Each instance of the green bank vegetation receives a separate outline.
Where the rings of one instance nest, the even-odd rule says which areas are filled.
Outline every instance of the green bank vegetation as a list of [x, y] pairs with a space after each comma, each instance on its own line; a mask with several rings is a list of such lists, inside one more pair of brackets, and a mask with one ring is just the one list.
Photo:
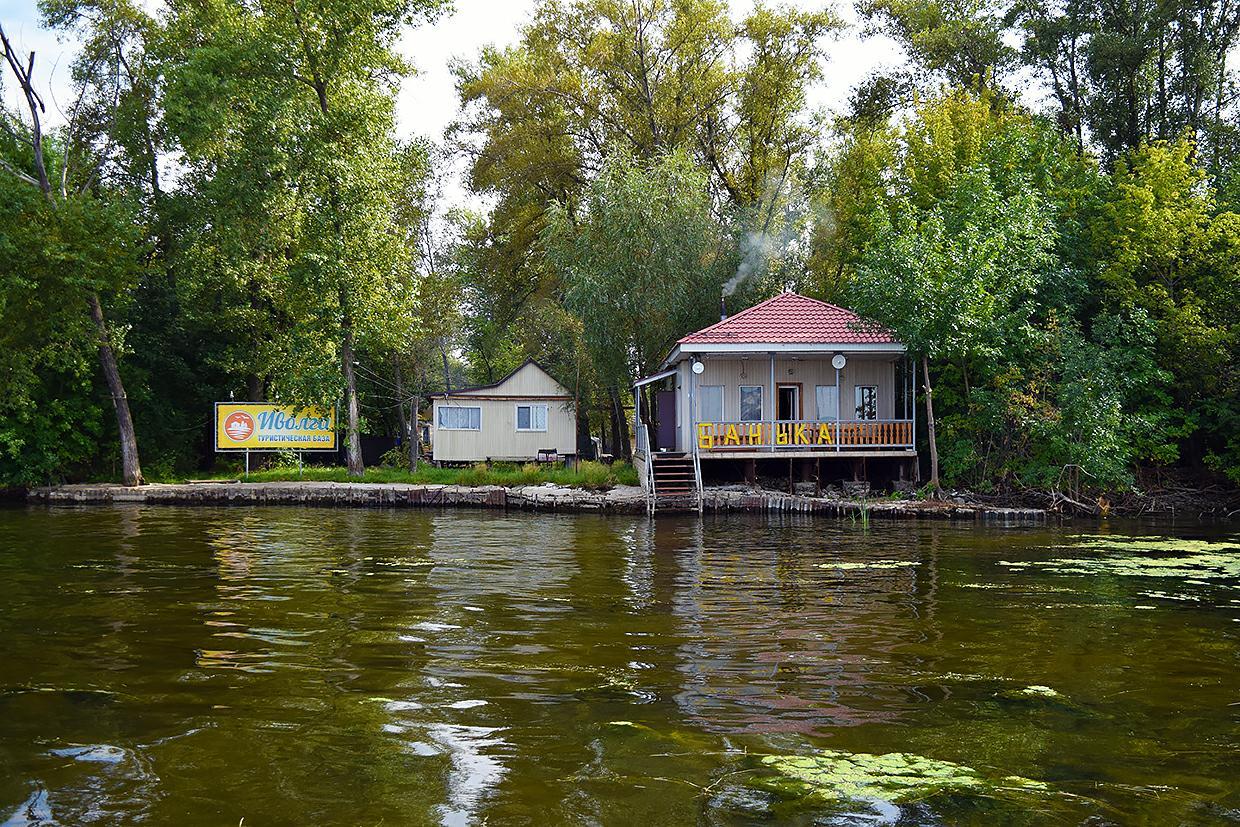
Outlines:
[[[998, 490], [1052, 486], [1073, 465], [1087, 487], [1130, 490], [1148, 467], [1240, 479], [1240, 111], [1231, 55], [1240, 32], [1240, 9], [1219, 0], [1120, 6], [1097, 3], [948, 4], [937, 0], [866, 0], [860, 24], [886, 31], [906, 48], [908, 64], [864, 79], [837, 113], [816, 112], [808, 102], [845, 27], [837, 13], [760, 5], [738, 19], [712, 0], [542, 1], [512, 48], [487, 48], [454, 67], [462, 110], [442, 144], [397, 138], [394, 93], [411, 68], [394, 47], [405, 26], [432, 26], [450, 10], [438, 0], [318, 0], [278, 5], [170, 0], [153, 13], [129, 1], [41, 0], [45, 24], [81, 43], [66, 122], [49, 127], [38, 91], [49, 67], [6, 39], [7, 81], [21, 106], [0, 115], [0, 475], [9, 485], [65, 479], [200, 476], [212, 463], [210, 403], [227, 398], [339, 405], [351, 477], [363, 474], [358, 436], [402, 434], [430, 391], [497, 380], [528, 357], [540, 360], [576, 395], [583, 431], [627, 459], [629, 382], [653, 369], [679, 335], [715, 320], [722, 291], [732, 311], [787, 287], [853, 308], [896, 331], [916, 355], [930, 428], [931, 482]], [[443, 204], [438, 179], [452, 153], [468, 159], [468, 186], [493, 205], [483, 214]], [[1050, 93], [1036, 110], [1020, 92], [1032, 78]]]
[[602, 491], [621, 485], [636, 486], [638, 482], [635, 470], [627, 463], [604, 464], [585, 461], [579, 463], [576, 468], [545, 464], [481, 463], [464, 467], [435, 467], [422, 462], [414, 472], [406, 468], [386, 465], [366, 468], [362, 477], [351, 475], [347, 467], [303, 466], [300, 470], [295, 463], [257, 469], [245, 475], [242, 467], [235, 462], [208, 475], [196, 477], [172, 476], [158, 482], [184, 483], [189, 479], [211, 479], [215, 480], [246, 479], [252, 482], [282, 482], [302, 480], [311, 481], [461, 485], [466, 486], [496, 485], [510, 487], [552, 483], [556, 485]]

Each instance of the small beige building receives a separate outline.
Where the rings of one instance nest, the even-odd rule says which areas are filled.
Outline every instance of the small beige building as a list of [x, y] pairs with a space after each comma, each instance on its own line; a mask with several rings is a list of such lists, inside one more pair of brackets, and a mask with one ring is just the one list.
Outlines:
[[433, 458], [436, 462], [535, 461], [541, 453], [553, 452], [562, 458], [576, 454], [576, 420], [572, 394], [536, 362], [529, 360], [499, 382], [432, 395]]

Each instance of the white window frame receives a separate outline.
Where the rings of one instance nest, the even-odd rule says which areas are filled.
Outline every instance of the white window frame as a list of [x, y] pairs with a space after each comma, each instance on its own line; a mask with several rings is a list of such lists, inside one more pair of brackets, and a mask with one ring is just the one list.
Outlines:
[[[440, 405], [437, 410], [435, 427], [439, 430], [450, 431], [460, 431], [481, 432], [481, 406], [455, 405]], [[442, 424], [442, 412], [446, 410], [454, 410], [461, 411], [474, 410], [478, 411], [478, 428], [464, 427], [453, 427]]]
[[[724, 421], [724, 385], [702, 385], [698, 387], [699, 395], [699, 421], [704, 422], [720, 422]], [[718, 418], [707, 416], [706, 405], [706, 390], [718, 390]]]
[[[875, 421], [879, 419], [879, 405], [878, 386], [874, 385], [854, 385], [854, 413], [857, 421]], [[868, 417], [863, 416], [862, 405], [863, 401], [862, 397], [865, 390], [871, 390], [873, 399], [873, 417]]]
[[[738, 421], [745, 422], [760, 422], [764, 421], [765, 407], [765, 394], [763, 385], [740, 385], [738, 391]], [[743, 398], [746, 390], [752, 390], [754, 389], [758, 390], [759, 400], [759, 412], [757, 418], [753, 419], [744, 419]]]
[[[549, 405], [542, 403], [533, 403], [526, 402], [514, 404], [514, 427], [515, 431], [523, 433], [543, 433], [547, 432], [547, 423], [549, 415]], [[524, 428], [520, 427], [519, 420], [519, 408], [530, 408], [530, 423], [531, 427]], [[536, 421], [534, 414], [534, 408], [543, 408], [543, 427], [539, 428], [533, 427]]]

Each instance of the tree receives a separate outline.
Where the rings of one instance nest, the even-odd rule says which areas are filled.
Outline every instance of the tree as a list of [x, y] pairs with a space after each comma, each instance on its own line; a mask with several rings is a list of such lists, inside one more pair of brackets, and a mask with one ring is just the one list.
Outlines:
[[1054, 210], [1028, 169], [1041, 166], [1044, 149], [1035, 125], [991, 97], [952, 93], [925, 102], [899, 128], [880, 133], [875, 140], [886, 140], [887, 148], [866, 150], [889, 160], [890, 176], [865, 176], [855, 196], [864, 207], [849, 211], [861, 224], [846, 236], [849, 249], [840, 258], [855, 268], [855, 277], [845, 293], [851, 306], [864, 317], [893, 330], [921, 361], [931, 458], [930, 486], [940, 487], [939, 457], [931, 361], [962, 365], [968, 395], [967, 368], [971, 361], [985, 362], [1020, 339], [1031, 322], [1034, 296], [1054, 268]]
[[849, 296], [858, 313], [895, 331], [899, 339], [921, 358], [931, 458], [930, 486], [937, 489], [941, 483], [930, 370], [930, 360], [958, 361], [999, 349], [1005, 338], [1027, 323], [1032, 310], [1026, 300], [1050, 264], [1054, 236], [1046, 203], [1030, 188], [1018, 196], [1002, 197], [982, 169], [963, 175], [935, 206], [921, 210], [910, 200], [900, 200], [894, 208], [894, 220], [880, 219], [876, 236], [862, 260], [859, 276]]
[[[0, 39], [8, 65], [26, 105], [28, 122], [6, 117], [5, 127], [12, 141], [8, 158], [0, 158], [0, 164], [12, 177], [38, 190], [47, 206], [35, 220], [48, 234], [28, 250], [31, 255], [55, 261], [68, 272], [67, 284], [75, 286], [93, 327], [97, 355], [112, 401], [118, 432], [123, 482], [130, 487], [143, 482], [134, 423], [116, 355], [118, 336], [106, 320], [101, 293], [105, 290], [119, 292], [135, 275], [137, 246], [117, 248], [116, 241], [130, 236], [109, 205], [98, 179], [101, 161], [91, 141], [97, 136], [81, 128], [77, 118], [96, 78], [93, 72], [80, 74], [78, 96], [57, 152], [50, 152], [41, 121], [46, 108], [34, 85], [35, 53], [23, 59], [0, 27]], [[46, 289], [51, 285], [37, 285], [35, 289]], [[19, 147], [21, 159], [14, 157]]]
[[[434, 17], [443, 7], [441, 0], [296, 0], [291, 3], [240, 9], [175, 4], [168, 25], [172, 32], [194, 33], [192, 38], [172, 38], [168, 71], [179, 107], [169, 114], [204, 182], [210, 181], [214, 202], [232, 215], [256, 215], [268, 233], [243, 234], [222, 262], [237, 286], [227, 304], [244, 311], [239, 321], [257, 342], [270, 342], [269, 305], [286, 315], [279, 337], [281, 374], [270, 379], [270, 391], [277, 397], [330, 404], [343, 384], [347, 463], [352, 476], [362, 475], [357, 367], [359, 349], [395, 349], [408, 332], [411, 315], [392, 303], [410, 294], [391, 287], [402, 275], [409, 250], [402, 242], [394, 200], [401, 187], [401, 160], [392, 135], [394, 84], [409, 68], [393, 49], [401, 26]], [[231, 234], [212, 223], [208, 233], [227, 243]], [[340, 368], [335, 377], [323, 370], [324, 359], [334, 359]], [[255, 375], [272, 361], [258, 359]]]
[[858, 10], [876, 29], [889, 35], [903, 46], [914, 64], [926, 75], [943, 79], [951, 86], [981, 91], [997, 83], [1015, 61], [1015, 53], [1004, 41], [1006, 25], [1004, 8], [981, 0], [967, 0], [963, 3], [940, 0], [862, 0]]
[[[1217, 467], [1233, 471], [1239, 465], [1232, 425], [1240, 408], [1240, 378], [1235, 370], [1240, 341], [1236, 296], [1240, 294], [1240, 215], [1219, 208], [1200, 168], [1193, 163], [1194, 147], [1190, 141], [1148, 143], [1119, 159], [1109, 185], [1088, 224], [1099, 297], [1107, 310], [1124, 318], [1148, 317], [1153, 323], [1157, 365], [1173, 377], [1174, 412], [1151, 408], [1166, 424], [1166, 437], [1184, 439], [1194, 462], [1208, 455]], [[1175, 460], [1175, 447], [1158, 452], [1162, 461]]]
[[476, 262], [469, 275], [480, 282], [471, 302], [471, 356], [495, 379], [491, 363], [517, 358], [539, 334], [525, 320], [557, 315], [550, 304], [564, 291], [538, 254], [549, 207], [556, 203], [573, 215], [584, 191], [614, 153], [621, 152], [642, 163], [653, 163], [668, 153], [681, 152], [704, 173], [717, 211], [742, 216], [756, 234], [770, 234], [780, 218], [818, 131], [807, 102], [807, 87], [821, 75], [822, 41], [840, 26], [834, 14], [758, 7], [737, 25], [719, 0], [638, 0], [575, 0], [569, 3], [541, 2], [517, 45], [507, 50], [485, 49], [475, 62], [455, 68], [464, 114], [453, 131], [471, 160], [471, 186], [496, 198], [491, 214], [465, 234], [466, 255]]
[[1108, 3], [1097, 0], [1071, 0], [1065, 3], [1033, 0], [1017, 5], [1015, 17], [1024, 32], [1024, 59], [1047, 76], [1059, 107], [1059, 122], [1081, 148], [1094, 141], [1109, 162], [1150, 139], [1173, 140], [1185, 131], [1201, 142], [1209, 166], [1217, 173], [1223, 169], [1224, 157], [1234, 151], [1234, 84], [1227, 67], [1228, 56], [1240, 35], [1240, 8], [1227, 0], [1202, 0], [1186, 3]]
[[[553, 210], [546, 230], [546, 259], [565, 287], [564, 306], [581, 321], [583, 337], [600, 380], [614, 407], [619, 407], [621, 389], [654, 370], [682, 332], [700, 327], [715, 315], [721, 286], [736, 266], [729, 236], [713, 214], [706, 178], [684, 154], [673, 154], [647, 166], [625, 156], [612, 156], [586, 191], [575, 217], [562, 205]], [[628, 439], [619, 440], [626, 459]]]

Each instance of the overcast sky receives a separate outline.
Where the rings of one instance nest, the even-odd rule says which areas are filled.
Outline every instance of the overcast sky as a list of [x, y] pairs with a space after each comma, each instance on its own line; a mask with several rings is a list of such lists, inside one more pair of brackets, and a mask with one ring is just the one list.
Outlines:
[[[416, 63], [417, 74], [403, 83], [398, 97], [398, 131], [402, 137], [423, 136], [438, 140], [459, 109], [449, 64], [454, 58], [472, 60], [483, 46], [490, 44], [502, 46], [514, 43], [530, 16], [536, 0], [455, 0], [456, 11], [434, 25], [409, 30], [401, 40], [400, 49]], [[56, 35], [41, 28], [35, 0], [0, 0], [0, 18], [16, 47], [24, 52], [37, 51], [36, 75], [47, 93], [49, 111], [68, 108], [70, 67], [76, 47], [73, 42], [59, 42]], [[902, 63], [901, 49], [886, 37], [863, 38], [855, 25], [843, 37], [825, 42], [824, 81], [811, 90], [810, 105], [838, 112], [856, 82], [874, 69]], [[450, 201], [466, 200], [457, 172], [445, 185]], [[753, 6], [752, 0], [730, 0], [733, 19], [741, 19]], [[856, 19], [851, 4], [838, 2], [835, 10], [848, 21]], [[11, 81], [5, 77], [5, 95], [10, 105], [16, 103]], [[808, 8], [823, 5], [809, 0], [793, 0], [793, 5]], [[59, 118], [53, 114], [48, 119], [55, 123]]]

